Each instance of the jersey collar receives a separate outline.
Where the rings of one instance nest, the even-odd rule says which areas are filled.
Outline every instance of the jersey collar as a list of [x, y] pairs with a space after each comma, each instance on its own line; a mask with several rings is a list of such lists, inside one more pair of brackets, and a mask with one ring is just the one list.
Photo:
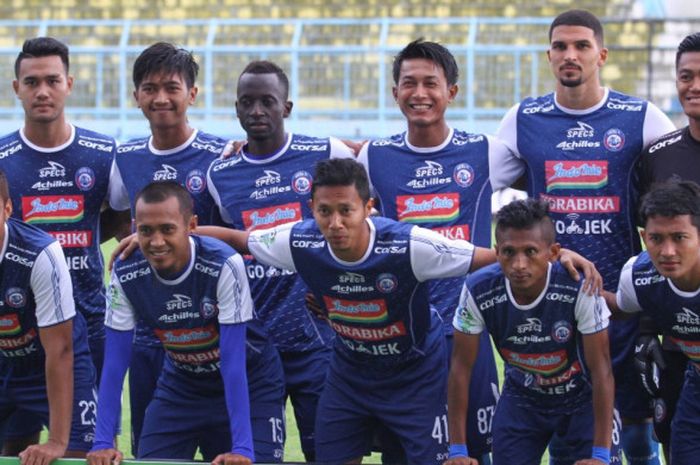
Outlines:
[[591, 107], [584, 109], [571, 109], [558, 104], [555, 91], [553, 95], [554, 104], [558, 109], [565, 113], [573, 115], [584, 115], [592, 113], [596, 111], [601, 108], [605, 104], [608, 99], [609, 95], [609, 88], [604, 86], [604, 92], [603, 96], [600, 101]]
[[34, 144], [26, 137], [25, 133], [25, 129], [23, 126], [19, 131], [19, 135], [23, 142], [32, 149], [38, 152], [45, 153], [53, 153], [58, 152], [63, 150], [69, 146], [74, 142], [76, 130], [72, 124], [69, 124], [70, 130], [70, 135], [68, 140], [64, 143], [58, 146], [54, 147], [41, 147]]
[[163, 150], [156, 149], [153, 145], [153, 136], [149, 136], [148, 141], [148, 148], [153, 154], [161, 156], [174, 154], [179, 152], [191, 145], [197, 136], [199, 131], [195, 128], [190, 136], [184, 143], [177, 147], [171, 149]]

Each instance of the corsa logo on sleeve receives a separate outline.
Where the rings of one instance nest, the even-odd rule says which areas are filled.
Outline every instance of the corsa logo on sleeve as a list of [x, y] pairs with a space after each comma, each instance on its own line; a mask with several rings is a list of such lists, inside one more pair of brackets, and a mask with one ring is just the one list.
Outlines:
[[608, 184], [608, 161], [555, 161], [549, 160], [545, 161], [546, 191], [549, 192], [556, 189], [598, 189]]
[[84, 213], [84, 197], [81, 195], [54, 195], [50, 196], [34, 196], [22, 197], [22, 218], [26, 223], [33, 224], [56, 223], [62, 222], [67, 223], [77, 222], [83, 219]]
[[299, 202], [287, 203], [289, 204], [278, 205], [260, 209], [246, 210], [242, 212], [243, 221], [245, 229], [250, 231], [258, 229], [268, 229], [283, 224], [298, 221], [302, 219], [301, 205]]
[[510, 364], [532, 373], [544, 375], [550, 375], [559, 371], [566, 365], [568, 360], [565, 350], [542, 354], [526, 354], [514, 352], [507, 349], [501, 349], [501, 353], [505, 361]]
[[329, 315], [329, 319], [351, 322], [359, 322], [374, 323], [386, 321], [388, 314], [386, 303], [383, 299], [379, 299], [362, 301], [357, 301], [341, 299], [328, 296], [322, 296]]
[[397, 196], [396, 200], [398, 217], [399, 221], [414, 223], [450, 221], [458, 217], [459, 213], [459, 195], [456, 193], [447, 193], [443, 194], [433, 194]]

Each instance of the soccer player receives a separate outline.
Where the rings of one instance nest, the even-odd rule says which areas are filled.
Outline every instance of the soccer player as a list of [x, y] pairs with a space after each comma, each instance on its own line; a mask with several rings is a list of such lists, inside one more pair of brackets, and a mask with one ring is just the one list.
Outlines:
[[[419, 39], [409, 44], [395, 56], [393, 67], [393, 95], [407, 122], [407, 131], [389, 138], [372, 141], [363, 146], [357, 159], [365, 166], [382, 215], [395, 220], [420, 225], [438, 232], [447, 237], [467, 240], [478, 246], [491, 248], [491, 193], [488, 159], [492, 150], [507, 150], [500, 141], [484, 135], [468, 133], [450, 128], [445, 119], [446, 109], [457, 94], [458, 67], [452, 54], [440, 44]], [[479, 358], [475, 367], [474, 384], [470, 386], [469, 437], [467, 442], [474, 456], [481, 457], [481, 463], [487, 463], [491, 440], [490, 425], [498, 394], [497, 371], [488, 335], [484, 334], [481, 341]], [[452, 346], [452, 320], [459, 296], [455, 291], [461, 284], [462, 278], [434, 280], [430, 284], [431, 303], [442, 316], [449, 354]], [[435, 422], [438, 429], [445, 426], [444, 420]], [[447, 443], [447, 433], [442, 431], [443, 438]]]
[[0, 312], [0, 376], [4, 380], [0, 389], [0, 429], [4, 429], [12, 412], [35, 415], [49, 430], [46, 442], [29, 446], [19, 454], [21, 465], [46, 465], [60, 456], [83, 457], [92, 444], [96, 403], [93, 366], [88, 348], [86, 323], [81, 314], [75, 311], [71, 280], [62, 249], [58, 241], [36, 227], [12, 218], [12, 203], [5, 174], [0, 171], [0, 240], [2, 253], [0, 257], [0, 291], [4, 297]]
[[469, 276], [464, 285], [454, 320], [455, 333], [449, 381], [450, 459], [448, 465], [477, 464], [476, 460], [468, 458], [464, 425], [468, 403], [468, 390], [480, 344], [480, 334], [488, 332], [506, 365], [504, 386], [493, 420], [493, 463], [497, 465], [538, 464], [553, 434], [559, 430], [571, 452], [571, 460], [559, 463], [609, 463], [613, 418], [614, 384], [609, 353], [607, 330], [609, 313], [603, 298], [585, 293], [554, 259], [559, 251], [553, 224], [548, 215], [548, 204], [542, 200], [527, 199], [512, 202], [501, 209], [496, 216], [496, 255], [498, 262]]
[[[674, 129], [669, 119], [654, 104], [601, 87], [599, 71], [607, 60], [608, 52], [603, 43], [603, 29], [598, 19], [587, 11], [573, 10], [560, 14], [552, 23], [549, 30], [550, 46], [547, 54], [551, 69], [557, 82], [555, 92], [536, 98], [529, 98], [514, 106], [505, 116], [498, 131], [498, 136], [512, 152], [491, 159], [491, 183], [495, 190], [509, 186], [524, 173], [529, 196], [544, 199], [550, 203], [550, 211], [560, 243], [580, 253], [593, 261], [602, 274], [607, 288], [614, 289], [623, 263], [641, 249], [634, 216], [637, 193], [633, 184], [635, 164], [644, 147], [658, 137]], [[616, 381], [616, 402], [625, 422], [621, 440], [631, 464], [659, 464], [658, 448], [651, 438], [651, 400], [636, 376], [632, 362], [637, 321], [613, 322], [610, 329], [610, 346]], [[555, 457], [567, 455], [560, 448], [552, 447], [549, 452]]]
[[[700, 150], [700, 32], [689, 35], [679, 44], [676, 56], [676, 84], [679, 100], [689, 122], [688, 126], [663, 136], [648, 147], [640, 158], [640, 188], [642, 192], [648, 192], [653, 184], [671, 179], [688, 180], [700, 184], [700, 165], [697, 161]], [[659, 380], [658, 391], [655, 396], [654, 423], [655, 435], [663, 445], [668, 460], [671, 421], [675, 412], [676, 404], [683, 384], [687, 360], [678, 347], [674, 347], [669, 339], [665, 337], [663, 356], [666, 366]], [[635, 347], [642, 346], [646, 342], [658, 348], [656, 337], [651, 338], [642, 336], [644, 340], [638, 340]], [[653, 357], [647, 357], [645, 366], [653, 361]]]
[[674, 465], [688, 465], [697, 463], [700, 450], [700, 372], [700, 186], [692, 182], [684, 181], [658, 185], [643, 197], [640, 209], [640, 215], [643, 228], [642, 234], [647, 250], [629, 260], [622, 270], [617, 295], [605, 295], [612, 310], [620, 309], [626, 312], [642, 312], [651, 316], [663, 333], [680, 348], [690, 361], [670, 431], [670, 462]]
[[216, 239], [190, 236], [196, 225], [192, 197], [184, 187], [173, 181], [150, 183], [138, 194], [136, 200], [135, 226], [140, 250], [126, 260], [115, 263], [110, 284], [110, 297], [106, 318], [107, 342], [104, 378], [100, 388], [95, 444], [88, 457], [89, 465], [110, 465], [112, 460], [120, 461], [123, 455], [112, 446], [120, 411], [121, 388], [129, 363], [136, 319], [143, 319], [162, 343], [167, 355], [154, 397], [148, 408], [139, 443], [137, 458], [192, 460], [198, 446], [205, 460], [222, 465], [250, 464], [254, 460], [246, 374], [246, 322], [253, 317], [253, 307], [242, 258], [229, 247]]
[[[145, 49], [136, 60], [133, 68], [134, 98], [150, 124], [151, 136], [125, 143], [118, 148], [116, 157], [115, 184], [118, 188], [118, 194], [112, 202], [116, 208], [135, 210], [136, 194], [152, 181], [174, 180], [184, 186], [193, 198], [194, 210], [200, 225], [220, 224], [217, 207], [207, 188], [206, 172], [209, 166], [221, 153], [228, 141], [192, 128], [187, 121], [187, 108], [194, 103], [198, 90], [195, 83], [199, 67], [191, 53], [168, 43], [159, 42]], [[263, 462], [282, 461], [284, 429], [284, 385], [281, 363], [261, 323], [255, 318], [248, 323], [248, 367], [256, 457]], [[163, 352], [160, 341], [153, 336], [153, 330], [139, 323], [135, 330], [136, 336], [129, 373], [132, 432], [132, 452], [136, 455], [146, 408], [153, 395], [163, 362]]]
[[[105, 295], [102, 270], [103, 265], [99, 242], [112, 238], [114, 231], [109, 229], [114, 220], [114, 211], [104, 209], [110, 187], [109, 182], [116, 142], [110, 137], [75, 126], [67, 122], [64, 111], [65, 103], [72, 90], [73, 77], [69, 75], [69, 52], [66, 45], [55, 39], [46, 36], [26, 40], [15, 61], [15, 78], [13, 88], [24, 109], [24, 126], [19, 130], [0, 138], [0, 167], [12, 181], [11, 199], [14, 207], [12, 217], [37, 226], [56, 238], [63, 248], [71, 275], [76, 306], [87, 322], [90, 351], [97, 373], [101, 370], [104, 347], [104, 327]], [[39, 437], [25, 438], [40, 429], [40, 424], [23, 415], [5, 433], [10, 443], [4, 450], [10, 454], [16, 454], [23, 443], [36, 441]]]
[[[337, 157], [353, 158], [353, 152], [336, 138], [318, 138], [285, 132], [284, 120], [292, 110], [293, 103], [288, 101], [289, 81], [283, 70], [271, 61], [254, 61], [247, 65], [238, 78], [236, 110], [239, 121], [247, 135], [247, 142], [234, 157], [214, 162], [209, 170], [207, 184], [224, 220], [238, 230], [258, 231], [312, 217], [309, 202], [312, 182], [311, 169], [317, 161]], [[258, 262], [248, 256], [246, 265], [257, 312], [280, 354], [284, 368], [286, 391], [293, 405], [303, 453], [307, 461], [314, 461], [314, 428], [318, 399], [325, 382], [333, 332], [326, 323], [307, 312], [304, 300], [307, 288], [297, 274]]]

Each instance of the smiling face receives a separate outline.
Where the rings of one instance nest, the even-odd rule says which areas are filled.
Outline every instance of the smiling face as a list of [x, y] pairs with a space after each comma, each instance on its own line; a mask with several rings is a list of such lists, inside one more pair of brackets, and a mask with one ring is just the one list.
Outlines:
[[416, 58], [402, 60], [397, 84], [393, 89], [393, 95], [401, 111], [407, 119], [410, 131], [412, 127], [416, 129], [431, 127], [442, 129], [445, 124], [445, 114], [448, 104], [452, 102], [458, 91], [457, 85], [448, 84], [444, 70], [434, 62], [428, 59]]
[[584, 26], [558, 25], [552, 31], [550, 46], [547, 55], [553, 75], [558, 80], [558, 86], [569, 87], [577, 87], [583, 85], [589, 85], [596, 88], [600, 87], [599, 78], [599, 70], [604, 64], [607, 58], [607, 49], [601, 46], [596, 38], [592, 29]]
[[45, 124], [62, 119], [64, 115], [65, 100], [71, 92], [73, 83], [73, 78], [67, 75], [65, 67], [59, 56], [54, 55], [34, 58], [25, 58], [21, 60], [17, 79], [13, 81], [13, 88], [24, 109], [26, 122]]
[[140, 199], [136, 202], [135, 211], [135, 224], [138, 242], [143, 254], [153, 268], [162, 276], [171, 276], [183, 271], [189, 262], [191, 253], [190, 249], [189, 236], [196, 226], [196, 216], [192, 216], [188, 219], [184, 217], [177, 198], [172, 196], [161, 202], [148, 203]]
[[700, 52], [685, 52], [679, 58], [676, 75], [676, 86], [679, 100], [683, 108], [684, 113], [697, 124], [700, 124]]
[[186, 114], [188, 107], [194, 103], [198, 91], [196, 86], [188, 88], [185, 79], [179, 74], [156, 73], [145, 76], [133, 94], [137, 104], [150, 124], [152, 131], [174, 129], [187, 126], [187, 118]]
[[692, 224], [690, 215], [683, 215], [668, 217], [656, 215], [648, 218], [642, 234], [649, 255], [654, 265], [660, 274], [670, 279], [682, 290], [693, 291], [697, 289], [700, 281], [700, 239], [697, 228]]

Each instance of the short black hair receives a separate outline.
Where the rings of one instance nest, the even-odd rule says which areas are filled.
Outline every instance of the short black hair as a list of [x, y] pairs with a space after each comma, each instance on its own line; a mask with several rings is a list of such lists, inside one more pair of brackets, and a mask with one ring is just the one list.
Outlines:
[[545, 201], [532, 198], [528, 198], [523, 200], [516, 200], [502, 207], [496, 214], [496, 225], [495, 234], [497, 243], [500, 234], [506, 229], [527, 230], [539, 225], [541, 228], [543, 240], [550, 244], [555, 242], [556, 236], [554, 225], [549, 215], [549, 204]]
[[700, 32], [696, 32], [685, 37], [680, 43], [677, 49], [676, 56], [676, 69], [678, 68], [679, 62], [682, 54], [689, 52], [700, 52]]
[[361, 164], [350, 158], [333, 158], [319, 161], [315, 166], [315, 170], [312, 184], [311, 193], [312, 199], [317, 188], [322, 187], [349, 186], [354, 185], [357, 190], [359, 196], [366, 205], [370, 198], [369, 182], [366, 171]]
[[7, 178], [4, 172], [0, 169], [0, 199], [3, 205], [10, 199], [9, 186]]
[[178, 201], [179, 209], [187, 223], [194, 214], [194, 202], [189, 192], [179, 183], [172, 181], [156, 181], [150, 183], [136, 194], [135, 205], [141, 200], [145, 203], [151, 204], [163, 202], [174, 196]]
[[21, 61], [28, 58], [36, 58], [50, 56], [59, 56], [64, 66], [67, 75], [69, 71], [69, 50], [66, 44], [52, 37], [36, 37], [38, 38], [27, 39], [23, 44], [22, 48], [15, 61], [14, 67], [15, 73], [15, 77], [19, 79], [19, 73]]
[[700, 231], [700, 186], [694, 182], [688, 181], [672, 181], [654, 184], [649, 192], [642, 197], [641, 203], [639, 209], [640, 224], [645, 228], [649, 218], [659, 216], [668, 218], [685, 215], [690, 215], [692, 224]]
[[245, 74], [274, 74], [277, 76], [280, 83], [283, 87], [284, 98], [287, 99], [289, 92], [289, 81], [288, 77], [282, 68], [273, 62], [265, 60], [258, 60], [249, 63], [241, 73], [238, 80], [240, 81], [240, 77]]
[[454, 57], [448, 49], [439, 43], [424, 40], [422, 37], [405, 46], [394, 58], [392, 71], [394, 83], [398, 84], [402, 62], [405, 60], [416, 59], [425, 59], [430, 61], [441, 68], [444, 72], [447, 83], [451, 86], [456, 84], [458, 79], [458, 67]]
[[132, 76], [135, 88], [138, 89], [143, 80], [148, 76], [160, 73], [164, 73], [170, 75], [178, 75], [182, 77], [186, 84], [189, 90], [195, 85], [199, 70], [199, 66], [191, 52], [167, 42], [157, 42], [144, 50], [137, 58], [134, 62]]
[[599, 19], [589, 11], [577, 9], [572, 9], [557, 16], [550, 25], [548, 37], [551, 43], [553, 31], [555, 27], [564, 25], [571, 26], [582, 26], [592, 30], [596, 39], [601, 47], [604, 45], [604, 34], [602, 25]]

